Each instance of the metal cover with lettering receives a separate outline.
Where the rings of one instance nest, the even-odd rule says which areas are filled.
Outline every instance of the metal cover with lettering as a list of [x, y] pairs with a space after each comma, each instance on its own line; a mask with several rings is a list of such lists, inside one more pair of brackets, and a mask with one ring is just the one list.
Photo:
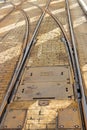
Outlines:
[[39, 67], [29, 68], [27, 71], [27, 68], [24, 74], [22, 80], [23, 78], [22, 83], [38, 82], [47, 82], [55, 81], [59, 82], [57, 81], [62, 82], [67, 82], [67, 79], [71, 79], [70, 80], [72, 79], [71, 75], [71, 71], [69, 66], [59, 66], [55, 67]]
[[73, 91], [73, 87], [72, 84], [65, 84], [61, 82], [57, 83], [59, 82], [42, 82], [38, 83], [40, 82], [37, 82], [33, 83], [28, 83], [24, 85], [20, 85], [20, 86], [15, 97], [15, 100], [22, 101], [20, 100], [25, 100], [40, 99], [74, 99]]
[[61, 66], [63, 67], [57, 66], [59, 67], [40, 67], [30, 68], [24, 72], [26, 73], [24, 74], [21, 82], [15, 97], [15, 100], [20, 100], [18, 101], [24, 100], [41, 99], [74, 99], [73, 90], [73, 86], [72, 77], [70, 72], [70, 68], [67, 66]]

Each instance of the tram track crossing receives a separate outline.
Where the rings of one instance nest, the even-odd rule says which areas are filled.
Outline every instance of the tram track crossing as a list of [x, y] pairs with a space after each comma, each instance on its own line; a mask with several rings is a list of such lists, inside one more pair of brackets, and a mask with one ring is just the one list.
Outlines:
[[[14, 90], [16, 89], [14, 87], [14, 89], [13, 88], [16, 84], [17, 81], [20, 76], [20, 75], [23, 70], [25, 71], [25, 64], [27, 59], [28, 61], [27, 57], [29, 58], [31, 52], [31, 48], [32, 49], [34, 45], [35, 47], [37, 37], [43, 20], [46, 14], [48, 14], [55, 22], [60, 29], [62, 33], [63, 37], [62, 39], [66, 47], [69, 60], [70, 67], [73, 72], [72, 71], [74, 78], [74, 82], [76, 86], [74, 88], [74, 93], [77, 95], [74, 97], [78, 104], [78, 105], [83, 107], [84, 111], [86, 110], [86, 108], [84, 109], [84, 105], [83, 100], [85, 103], [85, 98], [84, 100], [80, 99], [82, 98], [81, 96], [84, 96], [84, 91], [82, 91], [83, 90], [82, 85], [82, 83], [79, 71], [80, 71], [79, 67], [77, 61], [78, 63], [77, 56], [76, 52], [75, 47], [72, 43], [74, 43], [74, 38], [72, 29], [71, 20], [69, 9], [69, 5], [67, 0], [65, 1], [67, 13], [68, 14], [67, 18], [69, 23], [70, 35], [72, 40], [70, 42], [69, 39], [67, 36], [67, 33], [64, 28], [60, 21], [54, 16], [56, 15], [53, 15], [49, 9], [49, 8], [51, 1], [49, 0], [46, 5], [45, 10], [43, 10], [41, 15], [39, 19], [34, 32], [30, 41], [30, 42], [27, 43], [26, 48], [21, 61], [16, 71], [13, 76], [12, 81], [5, 97], [1, 107], [0, 110], [1, 115], [2, 115], [4, 108], [9, 104], [7, 103], [14, 102], [15, 97], [14, 94], [13, 90]], [[81, 112], [82, 114], [80, 115], [81, 121], [82, 122], [83, 122], [83, 111], [81, 107], [79, 107], [80, 114]], [[85, 130], [85, 128], [84, 124], [86, 123], [86, 117], [85, 119], [84, 117], [85, 123], [84, 123], [81, 124], [81, 130]], [[82, 93], [79, 93], [80, 94], [80, 97], [78, 97], [78, 90], [79, 88], [79, 91]], [[81, 81], [80, 84], [80, 88], [77, 87], [79, 86], [79, 85], [79, 80]], [[41, 99], [46, 100], [46, 98], [41, 97]], [[57, 123], [56, 129], [58, 129], [58, 125]], [[51, 97], [49, 98], [47, 98], [47, 100], [51, 99]], [[21, 88], [16, 88], [17, 91], [19, 91], [17, 90]], [[40, 98], [34, 98], [37, 100]], [[76, 127], [78, 128], [78, 124]], [[13, 100], [12, 95], [14, 98]], [[16, 91], [14, 92], [18, 93]], [[82, 90], [80, 91], [80, 90], [80, 89]], [[12, 97], [12, 101], [11, 100]], [[48, 127], [47, 125], [46, 127]], [[80, 103], [79, 101], [80, 100]], [[61, 127], [62, 129], [62, 126]]]

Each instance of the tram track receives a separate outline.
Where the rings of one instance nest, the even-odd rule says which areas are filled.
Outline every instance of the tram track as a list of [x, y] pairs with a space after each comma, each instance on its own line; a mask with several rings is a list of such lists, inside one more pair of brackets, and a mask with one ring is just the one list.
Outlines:
[[[63, 33], [65, 40], [66, 45], [68, 50], [68, 52], [71, 62], [71, 64], [73, 68], [73, 72], [74, 72], [76, 84], [77, 88], [76, 87], [77, 91], [76, 89], [77, 93], [77, 99], [79, 103], [79, 107], [81, 114], [82, 114], [82, 121], [83, 129], [87, 128], [86, 124], [87, 120], [87, 107], [85, 95], [83, 87], [82, 79], [80, 70], [78, 58], [77, 54], [76, 45], [74, 33], [73, 29], [72, 20], [69, 7], [69, 1], [67, 0], [65, 0], [66, 4], [67, 17], [68, 19], [70, 33], [71, 39], [71, 44], [70, 41], [68, 39], [66, 32], [61, 23], [57, 18], [52, 15], [51, 11], [48, 11], [48, 12], [53, 18], [57, 23], [61, 29]], [[84, 112], [84, 117], [85, 119], [83, 119], [83, 116], [82, 112], [83, 114]], [[83, 120], [85, 121], [85, 123], [84, 125]], [[85, 127], [83, 126], [85, 125]]]
[[[25, 35], [23, 39], [23, 43], [21, 51], [21, 55], [19, 56], [19, 60], [16, 66], [16, 68], [13, 73], [13, 75], [11, 81], [13, 79], [14, 80], [16, 74], [20, 66], [24, 53], [29, 39], [29, 19], [27, 15], [24, 10], [21, 9], [20, 11], [23, 15], [25, 19], [26, 25], [26, 30]], [[11, 90], [9, 86], [7, 91], [5, 100], [3, 102], [4, 105], [3, 106], [2, 114], [0, 114], [0, 123], [1, 121], [2, 116], [3, 114], [4, 109], [5, 110], [8, 103], [9, 102], [8, 99], [11, 93]], [[19, 10], [17, 6], [16, 8], [15, 6], [12, 2], [12, 4], [14, 8], [10, 11], [12, 12], [10, 12], [2, 19], [0, 21], [1, 22], [7, 18], [14, 10]], [[7, 32], [6, 36], [8, 34]], [[22, 3], [21, 1], [21, 3], [20, 6]], [[10, 84], [12, 85], [14, 84]], [[11, 86], [13, 87], [15, 86]], [[12, 89], [13, 91], [13, 88]], [[1, 104], [1, 106], [2, 106], [2, 105]]]
[[[23, 10], [20, 11], [22, 12], [23, 16], [25, 17], [25, 21], [26, 21], [26, 32], [24, 37], [24, 42], [23, 42], [22, 49], [21, 49], [21, 54], [19, 58], [19, 61], [18, 62], [15, 70], [13, 74], [12, 79], [11, 79], [12, 81], [11, 82], [12, 83], [11, 86], [14, 87], [14, 81], [19, 68], [26, 48], [26, 49], [27, 43], [29, 39], [29, 20], [28, 20], [28, 17], [26, 14]], [[3, 102], [4, 105], [1, 105], [1, 108], [3, 106], [3, 110], [2, 110], [2, 113], [3, 113], [3, 110], [5, 109], [6, 106], [6, 107], [9, 101], [8, 100], [12, 91], [11, 90], [10, 86], [9, 86], [6, 94], [5, 100]], [[0, 113], [0, 122], [2, 117], [2, 114]], [[13, 88], [12, 89], [13, 90]], [[13, 80], [12, 79], [13, 79]], [[13, 83], [12, 82], [13, 82]]]
[[[7, 106], [11, 99], [11, 95], [13, 90], [14, 90], [14, 86], [15, 86], [18, 79], [22, 70], [27, 57], [29, 54], [31, 48], [35, 41], [35, 38], [37, 34], [39, 27], [43, 18], [45, 14], [45, 10], [40, 17], [39, 20], [39, 21], [36, 27], [33, 35], [31, 40], [29, 44], [27, 44], [26, 49], [23, 55], [22, 60], [21, 62], [21, 59], [17, 67], [16, 68], [16, 69], [12, 78], [11, 82], [9, 86], [6, 94], [2, 103], [0, 107], [0, 121], [2, 121], [2, 119], [4, 112], [5, 111]], [[50, 0], [49, 0], [46, 7], [47, 9], [50, 3]]]
[[87, 130], [87, 122], [86, 124], [87, 120], [87, 106], [86, 99], [83, 86], [81, 74], [79, 64], [77, 53], [76, 46], [75, 38], [73, 29], [71, 16], [69, 6], [69, 1], [67, 0], [66, 1], [67, 12], [69, 25], [71, 37], [73, 50], [74, 52], [74, 57], [75, 71], [75, 76], [77, 83], [77, 91], [79, 86], [80, 94], [81, 98], [80, 96], [81, 103], [80, 107], [82, 104], [82, 108], [84, 108], [80, 111], [83, 111], [85, 120], [85, 125]]
[[[63, 26], [60, 22], [51, 12], [48, 8], [51, 1], [52, 0], [49, 0], [46, 6], [44, 11], [42, 11], [42, 13], [39, 19], [36, 27], [32, 37], [29, 43], [28, 41], [29, 31], [27, 27], [27, 33], [26, 35], [27, 39], [25, 42], [25, 43], [22, 56], [21, 57], [18, 65], [14, 74], [10, 85], [8, 90], [6, 94], [3, 102], [0, 108], [0, 118], [1, 116], [0, 120], [2, 117], [2, 115], [4, 111], [8, 105], [12, 100], [13, 95], [15, 87], [16, 84], [19, 79], [22, 72], [28, 56], [30, 55], [30, 51], [32, 47], [36, 42], [36, 38], [38, 34], [38, 31], [42, 22], [43, 19], [46, 13], [50, 15], [54, 20], [58, 26], [61, 30], [63, 34], [64, 40], [63, 38], [66, 47], [67, 49], [67, 51], [69, 58], [70, 65], [73, 70], [73, 72], [75, 77], [75, 81], [77, 88], [74, 88], [75, 93], [76, 95], [76, 99], [74, 100], [77, 100], [80, 107], [82, 104], [83, 110], [82, 112], [82, 110], [81, 106], [80, 108], [79, 106], [80, 112], [81, 113], [86, 112], [86, 111], [85, 107], [86, 108], [85, 104], [86, 106], [85, 100], [86, 102], [85, 98], [83, 88], [81, 76], [79, 67], [78, 62], [78, 58], [77, 56], [74, 38], [72, 27], [70, 14], [68, 2], [69, 1], [65, 0], [66, 2], [66, 8], [68, 16], [67, 16], [69, 24], [69, 26], [72, 42], [69, 41], [68, 38], [67, 34]], [[78, 89], [80, 90], [81, 88], [80, 98], [78, 95]], [[29, 26], [29, 22], [27, 18], [27, 17], [26, 15], [27, 26], [28, 27]], [[83, 130], [85, 130], [84, 123], [82, 123]], [[83, 115], [81, 115], [82, 117], [81, 116], [81, 121], [83, 121]], [[26, 13], [22, 10], [22, 11], [24, 14]], [[85, 122], [86, 120], [86, 115], [85, 117]], [[82, 99], [81, 100], [81, 101], [78, 100]], [[84, 114], [85, 115], [87, 113]]]
[[[58, 19], [55, 19], [57, 18], [53, 15], [52, 14], [49, 10], [48, 12], [56, 22], [61, 29], [65, 39], [65, 41], [64, 41], [67, 48], [69, 59], [71, 62], [71, 66], [72, 66], [75, 77], [76, 84], [77, 88], [76, 89], [77, 93], [76, 96], [76, 100], [78, 100], [80, 108], [79, 106], [79, 108], [81, 111], [80, 112], [82, 113], [81, 104], [78, 99], [79, 98], [81, 98], [81, 92], [79, 95], [78, 91], [80, 91], [80, 88], [78, 88], [78, 82], [79, 84], [77, 71], [76, 62], [75, 64], [76, 60], [75, 59], [77, 55], [76, 53], [74, 58], [74, 56], [73, 53], [74, 55], [73, 48], [72, 42], [74, 45], [74, 49], [76, 52], [75, 41], [72, 41], [76, 39], [71, 40], [72, 43], [69, 42], [71, 41], [69, 41], [66, 33], [64, 28]], [[71, 36], [72, 39], [74, 37], [72, 36], [73, 34], [72, 30], [71, 32], [72, 26], [68, 27], [70, 28]], [[69, 25], [71, 22], [71, 17], [68, 17], [68, 18], [69, 20]], [[67, 7], [67, 11], [69, 7], [69, 6], [68, 4]], [[70, 13], [70, 12], [68, 12], [68, 16], [71, 14]], [[82, 116], [82, 121], [83, 119], [83, 114]], [[82, 122], [83, 126], [84, 126], [84, 125]], [[81, 81], [81, 76], [80, 79]], [[81, 75], [80, 73], [79, 75]], [[67, 5], [67, 2], [66, 3]], [[78, 68], [79, 70], [79, 67]], [[85, 111], [86, 113], [86, 110]]]
[[[16, 63], [17, 67], [17, 71], [19, 67], [24, 54], [27, 44], [30, 39], [28, 38], [30, 38], [29, 33], [30, 29], [29, 24], [29, 19], [28, 21], [29, 17], [28, 18], [27, 14], [24, 10], [19, 8], [21, 6], [17, 5], [19, 6], [14, 5], [15, 9], [14, 11], [16, 11], [16, 13], [19, 11], [22, 13], [25, 19], [26, 24], [26, 28], [25, 31], [26, 29], [25, 35], [23, 39], [23, 44], [21, 48], [21, 53], [19, 59], [18, 57], [19, 60], [17, 64]], [[3, 40], [3, 38], [5, 38], [8, 34], [8, 33], [12, 32], [10, 31], [8, 32], [3, 36], [1, 40]], [[38, 7], [36, 4], [32, 3], [30, 4], [32, 5], [36, 5], [34, 6]], [[5, 22], [5, 20], [10, 14], [5, 18], [3, 19]], [[40, 7], [39, 9], [41, 10]], [[15, 25], [17, 24], [16, 22]], [[12, 2], [12, 4], [13, 4], [13, 3]], [[21, 5], [21, 4], [20, 3], [20, 5]], [[3, 22], [4, 21], [2, 21], [2, 22]], [[14, 73], [14, 72], [13, 71], [13, 73]]]

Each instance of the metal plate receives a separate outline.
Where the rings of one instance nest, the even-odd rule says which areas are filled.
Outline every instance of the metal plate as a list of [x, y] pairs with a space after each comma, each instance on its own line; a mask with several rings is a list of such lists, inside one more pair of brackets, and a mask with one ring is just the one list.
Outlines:
[[39, 82], [41, 83], [37, 82], [33, 82], [35, 83], [29, 83], [22, 85], [20, 85], [20, 86], [15, 97], [15, 100], [22, 101], [20, 100], [25, 100], [40, 99], [74, 99], [73, 91], [73, 87], [72, 84], [68, 84], [61, 82]]
[[3, 124], [2, 129], [12, 129], [10, 130], [15, 129], [21, 130], [23, 127], [25, 120], [26, 114], [26, 110], [19, 110], [11, 109], [7, 112], [4, 122], [3, 120]]
[[28, 68], [27, 69], [25, 72], [23, 79], [23, 82], [21, 83], [25, 83], [26, 82], [27, 83], [34, 82], [38, 81], [39, 82], [45, 81], [44, 82], [48, 81], [46, 82], [50, 81], [48, 82], [52, 81], [50, 82], [54, 81], [67, 82], [67, 79], [70, 79], [71, 81], [70, 77], [71, 79], [70, 68], [69, 66], [59, 66], [57, 67], [42, 67]]
[[30, 68], [24, 72], [26, 73], [24, 74], [21, 82], [17, 92], [16, 95], [15, 100], [24, 100], [41, 99], [74, 99], [73, 91], [73, 87], [72, 83], [73, 84], [71, 79], [70, 68], [68, 66], [64, 67], [65, 66], [60, 67], [61, 66], [57, 67], [44, 67]]
[[70, 108], [62, 109], [59, 113], [59, 121], [58, 125], [59, 123], [59, 128], [71, 128], [76, 129], [81, 128], [80, 124], [81, 126], [79, 112], [78, 113], [78, 108], [74, 107], [72, 107]]
[[[27, 108], [27, 113], [25, 108], [25, 110], [23, 110], [24, 106], [26, 106], [24, 101], [24, 104], [21, 108], [17, 110], [16, 109], [12, 109], [11, 110], [12, 106], [9, 106], [9, 111], [7, 112], [5, 120], [3, 122], [3, 126], [1, 130], [48, 130], [46, 129], [51, 130], [81, 130], [80, 115], [79, 117], [78, 103], [72, 100], [42, 100], [38, 101], [33, 101], [35, 102], [28, 101]], [[15, 105], [16, 108], [20, 108], [13, 103], [13, 107]], [[39, 105], [42, 103], [46, 103], [46, 105]], [[20, 102], [19, 103], [20, 105]]]
[[29, 129], [30, 130], [81, 130], [80, 118], [78, 108], [77, 102], [65, 100], [50, 100], [49, 103], [49, 105], [44, 106], [40, 106], [37, 101], [29, 107], [27, 112], [27, 116], [26, 116], [27, 118], [25, 126], [25, 130]]

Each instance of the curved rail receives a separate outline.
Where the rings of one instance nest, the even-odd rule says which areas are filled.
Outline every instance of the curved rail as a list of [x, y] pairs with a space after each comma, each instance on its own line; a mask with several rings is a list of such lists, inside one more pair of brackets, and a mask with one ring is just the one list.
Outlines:
[[[19, 69], [22, 60], [24, 55], [24, 53], [27, 45], [28, 39], [29, 38], [29, 20], [25, 12], [22, 10], [21, 11], [23, 15], [25, 17], [25, 22], [26, 22], [26, 32], [25, 32], [24, 41], [22, 46], [21, 54], [19, 58], [19, 60], [15, 70], [12, 79], [11, 79], [11, 82], [14, 81], [16, 77], [16, 74], [18, 72], [18, 69]], [[2, 107], [3, 106], [3, 111], [4, 110], [7, 103], [8, 103], [8, 98], [7, 97], [9, 97], [10, 94], [11, 94], [11, 91], [10, 91], [11, 90], [11, 87], [13, 88], [14, 86], [10, 83], [11, 85], [9, 86], [6, 94], [2, 104], [0, 108], [0, 110], [1, 110]], [[1, 118], [1, 111], [0, 111], [0, 118]], [[12, 86], [11, 86], [12, 85]], [[3, 113], [2, 113], [3, 114]], [[1, 120], [0, 121], [1, 121]]]
[[75, 64], [76, 68], [75, 66], [76, 70], [76, 76], [78, 80], [77, 84], [78, 82], [77, 86], [78, 84], [78, 86], [81, 91], [81, 102], [83, 110], [85, 120], [86, 130], [87, 128], [87, 107], [86, 100], [84, 92], [82, 79], [80, 69], [78, 57], [76, 47], [76, 43], [74, 33], [72, 22], [71, 13], [70, 14], [69, 4], [68, 0], [66, 0], [66, 7], [68, 16], [70, 32], [72, 41], [72, 45], [74, 53], [74, 60]]
[[[80, 72], [79, 72], [79, 75], [77, 72], [79, 71], [80, 71], [79, 68], [79, 67], [76, 62], [78, 61], [76, 61], [78, 57], [76, 57], [76, 54], [74, 56], [73, 51], [74, 49], [76, 49], [75, 44], [74, 42], [73, 44], [74, 41], [75, 42], [75, 40], [74, 38], [72, 41], [73, 45], [74, 44], [74, 45], [71, 46], [71, 45], [68, 39], [67, 35], [63, 26], [59, 20], [48, 10], [48, 12], [47, 10], [48, 14], [52, 16], [52, 17], [58, 25], [60, 28], [63, 34], [65, 39], [65, 43], [68, 51], [68, 55], [71, 62], [70, 63], [72, 66], [75, 77], [75, 80], [77, 88], [75, 89], [78, 89], [79, 83], [78, 74], [81, 81], [82, 80], [80, 76], [81, 75]], [[76, 95], [77, 97], [78, 103], [80, 104], [79, 100], [78, 99], [78, 95]], [[73, 37], [72, 38], [73, 32], [71, 32], [71, 40]], [[71, 22], [71, 18], [69, 18], [69, 22]], [[70, 25], [70, 32], [72, 28]], [[79, 107], [81, 110], [81, 105], [79, 105]], [[82, 113], [82, 110], [79, 111]], [[77, 54], [76, 50], [75, 50], [75, 54], [76, 52]], [[72, 51], [72, 47], [73, 47], [73, 49]], [[86, 101], [85, 98], [84, 101]], [[84, 118], [82, 117], [81, 117], [82, 119]], [[82, 125], [83, 127], [83, 122]], [[78, 70], [77, 69], [78, 66]]]
[[[78, 65], [79, 63], [78, 64], [78, 59], [76, 50], [75, 43], [74, 35], [72, 26], [71, 19], [70, 15], [69, 6], [67, 2], [67, 0], [66, 1], [68, 17], [70, 30], [72, 41], [72, 45], [69, 40], [66, 32], [63, 26], [59, 20], [54, 16], [48, 8], [51, 0], [49, 0], [46, 6], [45, 10], [42, 10], [42, 8], [40, 8], [42, 12], [42, 13], [39, 19], [35, 29], [34, 32], [34, 33], [30, 41], [31, 42], [28, 42], [29, 30], [29, 20], [27, 16], [27, 15], [24, 10], [21, 10], [26, 20], [26, 26], [27, 24], [25, 39], [22, 51], [22, 54], [20, 58], [14, 74], [12, 78], [11, 82], [8, 89], [2, 104], [0, 108], [0, 119], [1, 121], [4, 112], [7, 107], [9, 102], [11, 102], [11, 101], [13, 97], [12, 92], [13, 94], [16, 85], [19, 79], [24, 67], [27, 57], [28, 56], [30, 55], [30, 51], [35, 42], [36, 37], [38, 33], [39, 28], [41, 24], [46, 12], [51, 16], [60, 28], [63, 34], [65, 42], [64, 40], [64, 42], [68, 51], [67, 51], [68, 53], [70, 64], [73, 70], [74, 76], [75, 76], [75, 80], [77, 88], [80, 87], [82, 90], [80, 91], [82, 92], [83, 89], [82, 88], [82, 82], [80, 70]], [[84, 106], [84, 102], [85, 100], [83, 96], [84, 96], [82, 93], [82, 100], [81, 100], [83, 104], [82, 105]], [[78, 101], [78, 95], [76, 95], [77, 97], [78, 103], [82, 103]], [[83, 106], [83, 111], [84, 109], [84, 108]], [[72, 49], [73, 47], [73, 51]], [[73, 52], [74, 50], [74, 54]]]
[[70, 63], [73, 68], [76, 67], [74, 65], [74, 61], [72, 49], [70, 43], [66, 32], [63, 26], [59, 20], [52, 14], [50, 10], [47, 10], [47, 13], [54, 19], [58, 26], [58, 28], [59, 26], [61, 30], [65, 39], [65, 43], [67, 47], [68, 51], [68, 55], [70, 60]]
[[[30, 42], [27, 44], [26, 49], [25, 51], [21, 62], [20, 65], [18, 63], [17, 69], [16, 69], [11, 81], [11, 82], [8, 89], [3, 101], [0, 108], [0, 121], [2, 121], [2, 117], [4, 116], [4, 113], [7, 107], [11, 97], [12, 92], [14, 89], [18, 79], [19, 79], [20, 75], [22, 71], [27, 58], [27, 57], [30, 53], [31, 48], [33, 45], [35, 41], [36, 36], [38, 32], [39, 28], [44, 17], [46, 11], [44, 9], [44, 11], [41, 15], [38, 22], [33, 35]], [[49, 5], [51, 0], [49, 0], [46, 6], [46, 10], [47, 9]]]
[[21, 10], [22, 13], [25, 18], [26, 26], [25, 33], [24, 40], [21, 52], [21, 57], [20, 55], [19, 61], [17, 66], [18, 68], [15, 69], [19, 70], [18, 69], [20, 65], [21, 62], [26, 48], [29, 38], [30, 32], [29, 33], [30, 25], [30, 21], [27, 15], [24, 10]]

